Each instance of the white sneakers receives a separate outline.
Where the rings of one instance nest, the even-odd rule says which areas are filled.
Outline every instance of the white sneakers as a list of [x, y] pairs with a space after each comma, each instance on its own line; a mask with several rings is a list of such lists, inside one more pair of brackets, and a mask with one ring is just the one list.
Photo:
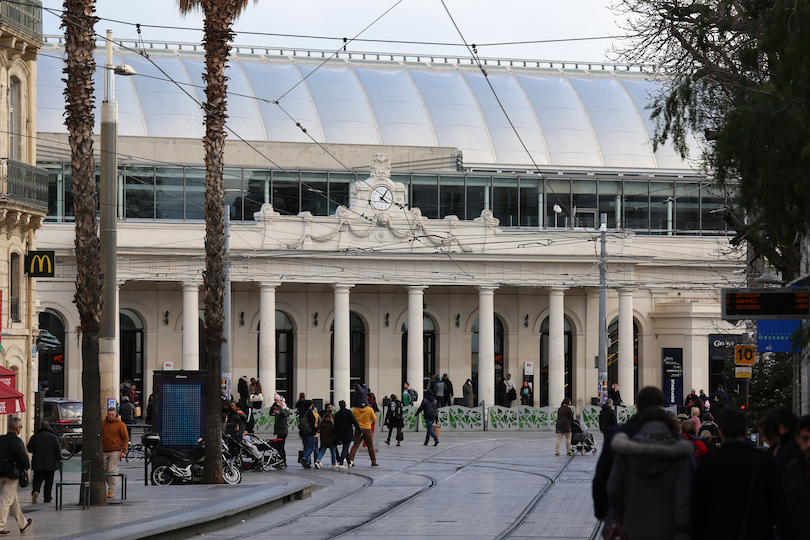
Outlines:
[[331, 467], [334, 469], [338, 469], [339, 467], [339, 465], [335, 464]]
[[319, 461], [315, 461], [314, 464], [314, 465], [316, 469], [320, 469], [321, 467], [321, 463]]
[[347, 462], [349, 467], [353, 467], [354, 466], [354, 462], [355, 461], [351, 460]]
[[338, 466], [337, 464], [337, 468], [339, 469], [343, 469], [344, 470], [348, 468], [346, 465], [339, 464]]

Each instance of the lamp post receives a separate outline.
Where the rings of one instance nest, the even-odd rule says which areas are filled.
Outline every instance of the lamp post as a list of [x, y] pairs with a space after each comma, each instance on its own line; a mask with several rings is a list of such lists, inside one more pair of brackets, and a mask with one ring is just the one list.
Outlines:
[[100, 248], [101, 270], [104, 277], [103, 302], [99, 335], [99, 359], [102, 411], [106, 411], [109, 396], [118, 400], [120, 371], [117, 350], [118, 309], [117, 294], [117, 154], [117, 128], [118, 110], [115, 94], [114, 80], [115, 74], [132, 75], [136, 72], [128, 65], [113, 66], [112, 30], [107, 30], [106, 53], [106, 60], [104, 72], [104, 99], [102, 104], [101, 145], [100, 228]]

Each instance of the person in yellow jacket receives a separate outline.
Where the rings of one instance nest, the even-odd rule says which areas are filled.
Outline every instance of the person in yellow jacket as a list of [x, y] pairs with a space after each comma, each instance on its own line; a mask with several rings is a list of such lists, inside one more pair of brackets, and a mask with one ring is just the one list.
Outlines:
[[378, 466], [374, 448], [371, 428], [371, 424], [377, 420], [377, 418], [372, 408], [361, 402], [361, 404], [353, 409], [352, 413], [361, 430], [355, 432], [354, 441], [350, 454], [349, 466], [353, 466], [356, 453], [363, 440], [366, 443], [371, 461], [373, 466]]
[[112, 407], [108, 409], [106, 418], [102, 422], [102, 436], [103, 458], [108, 488], [108, 498], [113, 498], [116, 484], [116, 476], [108, 476], [117, 473], [117, 466], [121, 458], [125, 457], [128, 447], [129, 440], [126, 426], [121, 420], [116, 412], [115, 408]]

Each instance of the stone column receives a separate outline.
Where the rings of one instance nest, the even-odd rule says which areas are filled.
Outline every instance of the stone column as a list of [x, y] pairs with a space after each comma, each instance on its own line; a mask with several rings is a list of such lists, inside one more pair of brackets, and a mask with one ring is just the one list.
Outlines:
[[258, 379], [262, 386], [262, 392], [265, 397], [263, 408], [272, 403], [273, 396], [275, 392], [276, 376], [276, 356], [275, 299], [276, 287], [281, 284], [277, 282], [261, 282], [260, 287], [260, 321], [259, 344], [259, 362]]
[[333, 364], [333, 404], [343, 400], [350, 406], [350, 301], [349, 292], [352, 285], [334, 285], [334, 298], [335, 302], [333, 336], [334, 341]]
[[559, 407], [565, 395], [565, 374], [564, 325], [564, 292], [567, 288], [554, 288], [549, 290], [549, 406], [554, 410]]
[[497, 287], [485, 286], [479, 288], [479, 313], [478, 360], [478, 399], [485, 401], [487, 407], [495, 405], [494, 356], [494, 292]]
[[199, 359], [199, 282], [183, 282], [183, 309], [182, 370], [200, 370]]
[[634, 372], [633, 304], [633, 289], [619, 289], [618, 356], [618, 378], [619, 388], [624, 404], [628, 406], [635, 403]]
[[408, 313], [407, 370], [407, 381], [419, 394], [420, 401], [424, 394], [423, 382], [424, 374], [423, 316], [424, 294], [426, 286], [408, 286]]

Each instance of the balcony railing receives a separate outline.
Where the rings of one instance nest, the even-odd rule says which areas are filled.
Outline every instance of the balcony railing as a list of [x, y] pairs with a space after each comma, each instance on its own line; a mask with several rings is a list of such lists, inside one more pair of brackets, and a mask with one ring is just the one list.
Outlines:
[[48, 205], [48, 172], [44, 169], [8, 158], [0, 158], [0, 200], [7, 200], [33, 206], [39, 209], [47, 211]]
[[0, 22], [12, 27], [29, 35], [39, 42], [43, 42], [42, 3], [38, 0], [16, 0], [14, 1], [0, 1]]

